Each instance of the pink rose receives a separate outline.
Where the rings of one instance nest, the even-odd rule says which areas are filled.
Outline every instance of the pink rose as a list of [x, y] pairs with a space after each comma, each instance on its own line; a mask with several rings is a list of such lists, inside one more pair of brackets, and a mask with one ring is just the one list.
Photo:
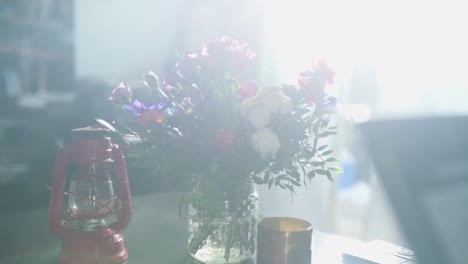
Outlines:
[[233, 71], [235, 72], [251, 61], [256, 57], [256, 54], [252, 53], [246, 44], [241, 44], [236, 40], [228, 36], [218, 37], [208, 42], [202, 51], [202, 58], [205, 64], [209, 71], [226, 71], [230, 72]]

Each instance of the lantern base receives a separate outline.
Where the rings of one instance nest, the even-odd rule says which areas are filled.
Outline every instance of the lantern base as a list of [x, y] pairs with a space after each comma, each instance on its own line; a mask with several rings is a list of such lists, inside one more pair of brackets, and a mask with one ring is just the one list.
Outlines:
[[59, 257], [59, 262], [62, 264], [120, 264], [125, 263], [128, 257], [128, 253], [124, 245], [123, 235], [119, 233], [108, 236], [101, 236], [97, 235], [93, 232], [85, 232], [84, 234], [71, 236], [64, 240], [63, 241], [62, 251]]

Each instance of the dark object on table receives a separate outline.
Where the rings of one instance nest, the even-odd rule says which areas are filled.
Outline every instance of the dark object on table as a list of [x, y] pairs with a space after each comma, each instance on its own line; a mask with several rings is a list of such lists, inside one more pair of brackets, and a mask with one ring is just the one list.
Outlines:
[[343, 264], [395, 264], [393, 263], [402, 264], [417, 264], [418, 262], [414, 252], [411, 250], [385, 241], [379, 240], [375, 240], [353, 248], [348, 248], [343, 252], [342, 256], [343, 260]]
[[465, 247], [468, 243], [468, 213], [466, 206], [468, 199], [468, 117], [459, 116], [457, 117], [439, 117], [419, 119], [376, 121], [361, 125], [361, 130], [367, 143], [378, 174], [383, 183], [405, 235], [422, 263], [433, 264], [464, 264], [468, 258], [468, 252]]
[[307, 264], [311, 263], [311, 254], [312, 226], [310, 223], [300, 219], [285, 217], [272, 217], [270, 218], [265, 218], [258, 224], [258, 241], [257, 264], [287, 264], [291, 263], [302, 264]]

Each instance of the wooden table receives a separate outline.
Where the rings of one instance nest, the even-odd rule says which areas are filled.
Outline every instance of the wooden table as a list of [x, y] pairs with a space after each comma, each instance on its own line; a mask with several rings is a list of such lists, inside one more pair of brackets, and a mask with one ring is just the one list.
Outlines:
[[[184, 219], [179, 217], [178, 206], [181, 197], [180, 193], [168, 192], [139, 196], [134, 198], [134, 216], [128, 228], [124, 231], [125, 241], [129, 254], [128, 264], [148, 264], [152, 263], [171, 264], [181, 264], [190, 263], [190, 258], [186, 253], [186, 225]], [[28, 263], [41, 264], [50, 264], [55, 263], [55, 259], [60, 250], [60, 241], [49, 232], [48, 225], [48, 208], [41, 208], [31, 211], [18, 212], [10, 214], [0, 215], [0, 264], [24, 264]], [[361, 242], [343, 237], [324, 233], [314, 230], [313, 239], [313, 255], [312, 260], [313, 264], [326, 264], [341, 263], [341, 253], [342, 249], [361, 243]]]

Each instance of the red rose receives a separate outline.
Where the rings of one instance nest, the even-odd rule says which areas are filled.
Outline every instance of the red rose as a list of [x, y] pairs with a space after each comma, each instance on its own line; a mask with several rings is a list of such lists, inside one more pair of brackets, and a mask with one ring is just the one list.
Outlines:
[[319, 80], [321, 85], [329, 85], [333, 84], [335, 72], [329, 67], [325, 60], [318, 60], [313, 66], [312, 68], [318, 75]]
[[215, 137], [214, 142], [215, 146], [219, 148], [222, 151], [226, 153], [233, 153], [234, 151], [234, 141], [236, 136], [234, 132], [230, 130], [224, 129], [219, 129]]
[[165, 122], [163, 113], [156, 110], [153, 110], [149, 111], [143, 112], [138, 121], [138, 122], [140, 125], [146, 128], [151, 124], [154, 123], [160, 123], [160, 124]]
[[255, 96], [259, 86], [257, 82], [252, 81], [252, 82], [243, 83], [238, 85], [237, 98], [237, 99], [241, 101], [246, 99]]
[[322, 97], [320, 96], [324, 94], [324, 90], [323, 87], [320, 83], [315, 76], [316, 75], [312, 72], [305, 72], [307, 73], [302, 73], [298, 80], [299, 91], [300, 91], [305, 98], [309, 99], [309, 104], [314, 104]]
[[325, 86], [333, 83], [334, 74], [335, 74], [324, 60], [319, 60], [312, 66], [312, 70], [301, 73], [298, 81], [298, 85], [299, 89], [305, 98], [309, 99], [310, 104], [322, 103], [325, 95]]

